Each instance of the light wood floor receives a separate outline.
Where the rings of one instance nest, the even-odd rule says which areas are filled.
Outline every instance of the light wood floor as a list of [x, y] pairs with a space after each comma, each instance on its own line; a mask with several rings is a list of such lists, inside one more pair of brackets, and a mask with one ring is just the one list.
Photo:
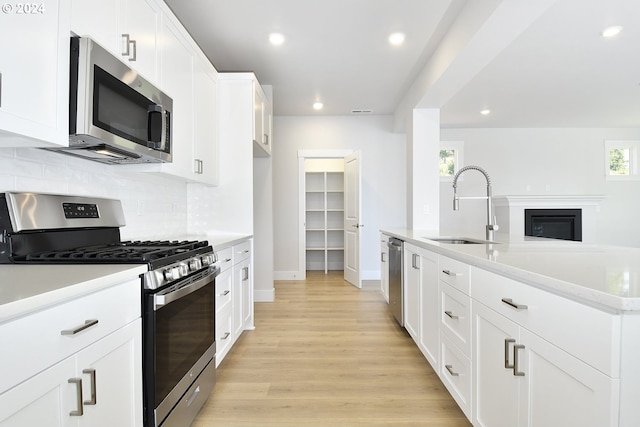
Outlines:
[[466, 427], [470, 425], [407, 333], [397, 324], [388, 311], [388, 307], [376, 288], [359, 290], [342, 280], [342, 272], [333, 272], [328, 275], [316, 272], [307, 275], [307, 282], [275, 282], [276, 298], [274, 303], [255, 303], [255, 331], [245, 331], [218, 368], [215, 390], [192, 427], [275, 426], [279, 427], [296, 426], [415, 426]]

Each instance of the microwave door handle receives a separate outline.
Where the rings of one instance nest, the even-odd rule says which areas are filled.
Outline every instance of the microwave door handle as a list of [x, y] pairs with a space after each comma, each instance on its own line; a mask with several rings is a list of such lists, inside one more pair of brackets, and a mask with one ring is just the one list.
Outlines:
[[[161, 105], [150, 105], [148, 111], [148, 137], [147, 146], [150, 148], [164, 150], [166, 143], [166, 136], [167, 112]], [[160, 131], [160, 135], [159, 141], [155, 139], [152, 130], [152, 124], [155, 123], [154, 117], [157, 115], [160, 115], [161, 126]]]

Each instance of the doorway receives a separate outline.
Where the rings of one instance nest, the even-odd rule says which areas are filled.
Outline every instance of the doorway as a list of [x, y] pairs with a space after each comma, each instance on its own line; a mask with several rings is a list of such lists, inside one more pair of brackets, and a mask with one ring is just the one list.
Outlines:
[[359, 258], [360, 226], [359, 221], [360, 191], [360, 177], [359, 170], [355, 174], [352, 164], [347, 175], [345, 166], [353, 158], [359, 159], [359, 154], [349, 150], [299, 151], [299, 190], [300, 240], [299, 276], [304, 280], [308, 271], [319, 272], [327, 274], [331, 271], [340, 271], [348, 282], [360, 289]]

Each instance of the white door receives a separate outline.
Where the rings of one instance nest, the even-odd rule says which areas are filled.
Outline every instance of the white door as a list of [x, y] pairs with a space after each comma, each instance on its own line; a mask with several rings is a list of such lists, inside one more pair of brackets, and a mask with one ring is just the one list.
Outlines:
[[358, 288], [362, 287], [360, 271], [360, 247], [361, 235], [360, 230], [363, 226], [361, 223], [361, 203], [360, 199], [361, 181], [359, 151], [345, 157], [344, 187], [345, 209], [344, 268], [344, 279]]

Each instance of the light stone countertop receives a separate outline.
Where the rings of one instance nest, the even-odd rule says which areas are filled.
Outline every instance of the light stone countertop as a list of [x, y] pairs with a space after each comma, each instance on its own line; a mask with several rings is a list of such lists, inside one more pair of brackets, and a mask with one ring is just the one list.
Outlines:
[[131, 280], [140, 280], [139, 275], [147, 271], [147, 265], [130, 264], [48, 265], [2, 264], [0, 268], [0, 324], [15, 318], [70, 300]]
[[[640, 249], [590, 244], [570, 241], [534, 238], [524, 238], [518, 241], [510, 241], [496, 234], [496, 244], [450, 244], [433, 241], [427, 238], [443, 237], [436, 231], [401, 229], [382, 229], [381, 233], [399, 238], [415, 245], [466, 263], [528, 284], [610, 312], [635, 312], [640, 315]], [[484, 240], [484, 236], [467, 236], [470, 238]]]

